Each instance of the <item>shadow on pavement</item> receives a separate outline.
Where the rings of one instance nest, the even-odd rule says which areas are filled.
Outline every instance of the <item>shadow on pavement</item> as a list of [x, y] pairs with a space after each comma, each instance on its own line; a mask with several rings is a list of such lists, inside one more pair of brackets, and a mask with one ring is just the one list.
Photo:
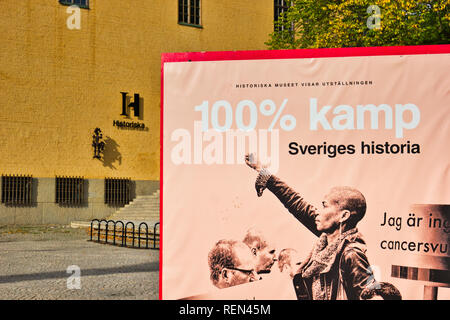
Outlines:
[[[117, 267], [109, 268], [81, 269], [81, 277], [86, 276], [93, 276], [113, 274], [127, 273], [148, 272], [152, 272], [159, 271], [159, 262], [152, 262], [150, 263], [145, 263], [133, 265]], [[25, 281], [32, 281], [50, 279], [67, 278], [72, 274], [65, 271], [56, 271], [54, 272], [47, 272], [28, 274], [10, 275], [4, 276], [0, 276], [0, 284], [7, 283], [11, 283]]]

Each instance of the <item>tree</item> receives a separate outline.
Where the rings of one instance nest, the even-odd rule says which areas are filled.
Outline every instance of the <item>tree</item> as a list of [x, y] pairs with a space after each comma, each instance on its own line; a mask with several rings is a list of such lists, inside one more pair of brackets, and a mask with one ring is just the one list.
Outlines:
[[[275, 23], [275, 29], [266, 45], [273, 49], [318, 48], [353, 47], [407, 45], [442, 44], [450, 43], [450, 0], [318, 0], [286, 0], [289, 9], [282, 13]], [[375, 24], [379, 21], [379, 25]]]

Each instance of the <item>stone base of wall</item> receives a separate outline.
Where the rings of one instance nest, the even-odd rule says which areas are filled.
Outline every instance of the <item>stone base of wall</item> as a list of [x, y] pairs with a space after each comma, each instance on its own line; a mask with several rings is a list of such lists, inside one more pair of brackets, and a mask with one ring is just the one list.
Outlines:
[[[98, 219], [105, 218], [111, 215], [119, 209], [119, 207], [111, 206], [104, 203], [104, 180], [100, 179], [86, 179], [84, 187], [85, 193], [85, 203], [79, 206], [66, 206], [55, 203], [55, 178], [33, 178], [32, 195], [32, 204], [28, 206], [18, 206], [6, 205], [0, 202], [0, 225], [28, 225], [51, 224], [70, 224], [71, 221], [88, 221], [94, 219]], [[132, 180], [131, 195], [131, 200], [140, 195], [151, 195], [159, 189], [159, 181], [145, 180]]]

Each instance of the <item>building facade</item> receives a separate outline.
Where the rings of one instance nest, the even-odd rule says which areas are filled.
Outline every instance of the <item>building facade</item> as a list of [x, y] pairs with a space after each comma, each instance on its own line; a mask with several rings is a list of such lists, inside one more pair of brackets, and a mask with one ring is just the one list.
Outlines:
[[161, 52], [244, 50], [266, 49], [264, 43], [273, 29], [274, 4], [272, 0], [84, 0], [2, 0], [0, 4], [2, 49], [0, 53], [0, 163], [1, 185], [0, 224], [67, 224], [74, 220], [87, 220], [106, 217], [137, 195], [149, 195], [159, 189], [160, 155], [160, 84]]

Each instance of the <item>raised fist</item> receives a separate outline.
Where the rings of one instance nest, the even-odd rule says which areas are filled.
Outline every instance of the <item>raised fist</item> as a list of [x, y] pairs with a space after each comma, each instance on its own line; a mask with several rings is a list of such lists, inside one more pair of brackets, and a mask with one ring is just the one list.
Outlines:
[[258, 173], [262, 168], [261, 164], [260, 162], [253, 153], [249, 153], [251, 154], [246, 154], [245, 159], [245, 163], [251, 168], [257, 171]]

